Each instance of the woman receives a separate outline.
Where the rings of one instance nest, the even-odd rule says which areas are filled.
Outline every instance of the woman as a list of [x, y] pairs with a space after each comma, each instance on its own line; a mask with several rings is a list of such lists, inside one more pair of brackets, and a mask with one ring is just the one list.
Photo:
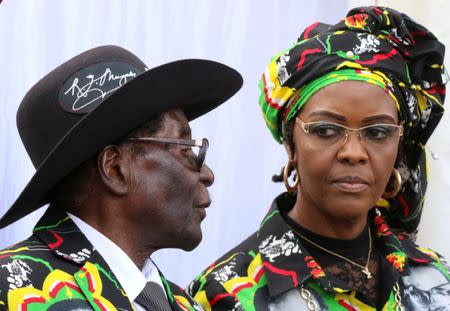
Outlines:
[[[443, 62], [444, 47], [429, 31], [403, 14], [387, 8], [370, 7], [351, 10], [345, 20], [333, 26], [316, 23], [306, 29], [296, 43], [273, 59], [262, 77], [260, 103], [266, 123], [274, 138], [285, 145], [289, 160], [282, 175], [287, 191], [277, 197], [259, 229], [241, 244], [214, 263], [189, 286], [188, 291], [208, 310], [450, 310], [450, 274], [443, 259], [436, 252], [416, 246], [412, 240], [419, 222], [427, 182], [424, 146], [442, 116], [444, 99]], [[291, 171], [295, 172], [293, 184], [288, 181]]]

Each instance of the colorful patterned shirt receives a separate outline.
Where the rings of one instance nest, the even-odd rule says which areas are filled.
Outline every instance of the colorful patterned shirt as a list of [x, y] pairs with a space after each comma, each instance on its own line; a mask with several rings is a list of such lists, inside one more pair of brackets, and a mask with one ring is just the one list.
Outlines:
[[[0, 251], [0, 311], [13, 310], [29, 311], [56, 310], [135, 311], [133, 304], [120, 282], [103, 257], [63, 210], [50, 206], [34, 229], [31, 237], [17, 244]], [[200, 311], [201, 307], [177, 285], [165, 279], [163, 275], [158, 271], [172, 309], [178, 311]]]
[[369, 221], [375, 233], [375, 241], [384, 264], [389, 268], [389, 273], [380, 278], [380, 282], [399, 285], [398, 290], [391, 289], [386, 301], [382, 302], [380, 307], [367, 305], [359, 299], [358, 293], [342, 286], [338, 287], [311, 255], [281, 215], [293, 207], [295, 200], [292, 196], [285, 193], [277, 197], [257, 231], [239, 245], [212, 264], [189, 285], [187, 291], [207, 310], [281, 310], [285, 311], [294, 310], [316, 310], [396, 310], [398, 298], [405, 310], [450, 310], [450, 273], [443, 258], [433, 251], [418, 247], [415, 243], [403, 236], [394, 234], [381, 216], [377, 216], [372, 210], [369, 214]]

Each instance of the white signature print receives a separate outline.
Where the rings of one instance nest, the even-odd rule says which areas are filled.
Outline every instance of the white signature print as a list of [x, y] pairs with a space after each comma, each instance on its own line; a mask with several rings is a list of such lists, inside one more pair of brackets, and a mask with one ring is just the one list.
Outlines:
[[[87, 75], [86, 78], [90, 80], [85, 85], [81, 86], [78, 85], [79, 79], [75, 78], [73, 82], [71, 87], [64, 93], [66, 95], [70, 92], [72, 96], [76, 96], [76, 100], [74, 102], [72, 106], [73, 111], [77, 111], [86, 107], [94, 102], [99, 98], [103, 98], [107, 95], [120, 87], [127, 82], [129, 78], [134, 78], [137, 74], [130, 70], [128, 73], [121, 75], [114, 75], [108, 67], [100, 77], [96, 77], [92, 74]], [[94, 86], [103, 86], [105, 82], [110, 81], [115, 81], [118, 80], [118, 85], [114, 88], [106, 91]], [[86, 103], [79, 104], [80, 99], [88, 97], [90, 93], [99, 94], [94, 98]]]

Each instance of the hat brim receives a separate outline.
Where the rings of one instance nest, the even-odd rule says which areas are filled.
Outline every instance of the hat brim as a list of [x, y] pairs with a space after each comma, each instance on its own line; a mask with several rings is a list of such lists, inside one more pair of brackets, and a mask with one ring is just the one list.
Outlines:
[[151, 69], [138, 76], [120, 88], [95, 109], [83, 118], [63, 137], [40, 165], [32, 178], [18, 198], [0, 220], [1, 229], [34, 211], [47, 203], [46, 196], [51, 189], [65, 176], [72, 170], [88, 159], [105, 146], [123, 137], [133, 129], [146, 122], [169, 110], [179, 108], [183, 110], [188, 120], [190, 121], [212, 110], [233, 96], [241, 87], [243, 83], [241, 75], [235, 70], [223, 64], [208, 60], [194, 59], [186, 59], [165, 64]]

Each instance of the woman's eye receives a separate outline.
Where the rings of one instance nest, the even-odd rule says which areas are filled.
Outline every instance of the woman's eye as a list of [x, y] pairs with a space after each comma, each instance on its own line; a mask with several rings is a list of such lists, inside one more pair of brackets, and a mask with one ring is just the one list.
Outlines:
[[379, 126], [372, 126], [363, 130], [363, 135], [369, 139], [374, 140], [380, 140], [385, 139], [391, 136], [392, 132], [392, 129], [387, 126], [377, 125]]
[[316, 124], [311, 126], [310, 127], [310, 132], [315, 135], [325, 138], [334, 137], [342, 134], [343, 130], [342, 128], [336, 125], [332, 124]]

